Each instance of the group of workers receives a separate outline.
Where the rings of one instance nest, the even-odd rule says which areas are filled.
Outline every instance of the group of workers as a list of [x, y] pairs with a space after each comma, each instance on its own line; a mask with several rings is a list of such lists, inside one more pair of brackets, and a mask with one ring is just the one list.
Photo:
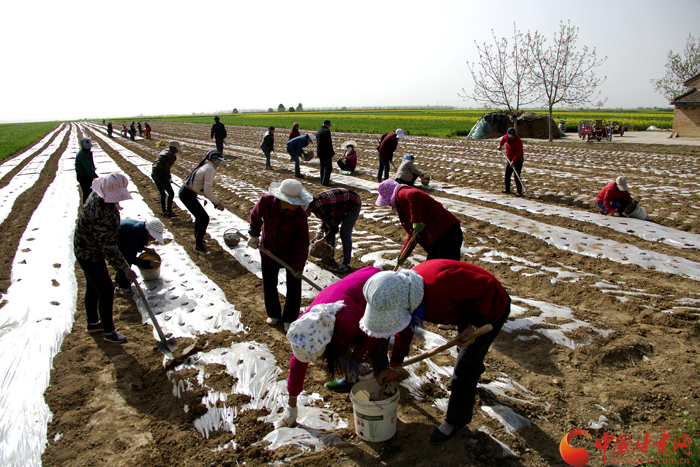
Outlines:
[[[298, 166], [305, 147], [316, 140], [321, 166], [321, 184], [327, 188], [313, 195], [295, 178], [273, 183], [251, 210], [248, 246], [259, 249], [267, 325], [276, 326], [281, 320], [292, 350], [287, 387], [289, 396], [282, 423], [290, 427], [297, 422], [297, 402], [309, 363], [324, 358], [330, 380], [326, 385], [330, 390], [347, 392], [360, 377], [360, 364], [371, 361], [373, 375], [381, 386], [395, 379], [415, 337], [421, 339], [425, 321], [441, 325], [452, 325], [460, 332], [491, 324], [493, 330], [474, 339], [462, 339], [453, 372], [451, 392], [445, 421], [429, 436], [435, 445], [449, 440], [470, 423], [485, 356], [510, 314], [510, 296], [491, 272], [460, 260], [463, 236], [459, 220], [426, 192], [412, 186], [418, 177], [430, 178], [413, 164], [414, 156], [404, 156], [395, 180], [387, 176], [398, 142], [406, 138], [402, 129], [382, 135], [378, 149], [377, 206], [390, 206], [407, 234], [396, 266], [403, 266], [417, 243], [426, 251], [426, 260], [412, 268], [386, 272], [371, 266], [351, 272], [352, 232], [362, 209], [361, 195], [346, 188], [329, 186], [333, 152], [329, 123], [327, 119], [317, 133], [301, 135], [295, 123], [285, 147], [295, 164], [295, 177], [303, 179]], [[151, 242], [163, 243], [164, 224], [156, 218], [143, 221], [120, 218], [119, 203], [131, 199], [126, 176], [116, 173], [101, 177], [96, 174], [89, 138], [82, 138], [76, 160], [76, 175], [83, 193], [83, 206], [74, 235], [74, 252], [86, 278], [85, 303], [88, 333], [103, 333], [106, 342], [123, 343], [127, 338], [116, 330], [111, 316], [114, 293], [129, 295], [136, 276], [130, 265], [155, 269], [160, 263], [136, 257]], [[212, 191], [215, 175], [222, 162], [225, 131], [217, 118], [210, 136], [216, 139], [217, 150], [211, 150], [183, 181], [178, 196], [194, 218], [195, 253], [207, 254], [205, 234], [210, 219], [197, 197], [204, 196], [219, 210], [226, 209]], [[328, 244], [335, 253], [335, 235], [341, 233], [342, 263], [334, 270], [345, 277], [321, 291], [300, 317], [302, 279], [310, 248]], [[173, 192], [170, 171], [181, 150], [180, 142], [172, 141], [153, 163], [151, 176], [159, 192], [163, 217], [172, 217]], [[632, 201], [625, 177], [619, 177], [600, 192], [596, 200], [602, 214], [620, 216]], [[506, 146], [506, 193], [510, 191], [510, 176], [522, 170], [523, 156], [522, 141], [510, 128], [498, 147]], [[348, 140], [337, 163], [340, 170], [352, 173], [357, 164], [356, 143]], [[266, 157], [266, 169], [271, 169], [270, 156], [274, 148], [274, 127], [269, 127], [260, 146]], [[287, 266], [285, 303], [282, 309], [277, 291], [279, 269]], [[310, 240], [308, 218], [312, 213], [321, 220], [321, 230]], [[105, 260], [118, 272], [112, 282]], [[522, 184], [516, 176], [517, 195], [522, 195]], [[334, 255], [325, 264], [336, 266]], [[391, 337], [394, 341], [390, 357], [388, 351]]]

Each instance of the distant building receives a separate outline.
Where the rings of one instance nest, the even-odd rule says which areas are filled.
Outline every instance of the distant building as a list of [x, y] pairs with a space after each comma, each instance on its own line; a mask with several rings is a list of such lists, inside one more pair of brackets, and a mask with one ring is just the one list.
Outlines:
[[697, 88], [700, 88], [700, 73], [682, 83], [690, 89], [670, 102], [674, 107], [673, 133], [677, 133], [681, 137], [700, 137], [700, 93]]

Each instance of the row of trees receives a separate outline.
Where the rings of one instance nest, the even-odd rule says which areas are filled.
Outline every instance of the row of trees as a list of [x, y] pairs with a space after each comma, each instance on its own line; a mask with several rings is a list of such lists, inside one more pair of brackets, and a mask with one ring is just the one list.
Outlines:
[[[304, 110], [303, 107], [302, 103], [300, 103], [296, 106], [296, 110], [294, 106], [290, 106], [288, 109], [281, 103], [280, 103], [277, 109], [278, 112], [283, 112], [287, 111], [290, 112], [299, 111], [299, 112]], [[267, 112], [273, 112], [273, 108], [269, 108]]]
[[[578, 28], [562, 21], [559, 29], [554, 35], [552, 44], [548, 45], [545, 37], [537, 32], [524, 34], [514, 28], [512, 43], [505, 37], [499, 41], [493, 32], [494, 45], [483, 43], [482, 47], [475, 42], [479, 55], [479, 62], [467, 63], [475, 84], [473, 92], [469, 93], [463, 89], [460, 97], [500, 108], [506, 108], [503, 112], [512, 119], [517, 130], [517, 118], [522, 115], [524, 107], [539, 103], [547, 105], [550, 121], [555, 104], [582, 105], [603, 105], [604, 101], [592, 104], [601, 95], [595, 91], [604, 81], [595, 76], [594, 69], [606, 62], [607, 58], [598, 59], [595, 48], [591, 51], [586, 45], [581, 51], [577, 51]], [[549, 141], [553, 141], [552, 125], [549, 125]]]

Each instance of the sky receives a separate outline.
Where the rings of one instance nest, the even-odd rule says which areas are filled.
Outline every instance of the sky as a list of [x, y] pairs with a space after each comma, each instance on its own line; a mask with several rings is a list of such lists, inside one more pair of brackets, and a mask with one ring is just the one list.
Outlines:
[[0, 77], [0, 122], [62, 120], [222, 112], [303, 104], [305, 108], [381, 106], [427, 106], [480, 107], [476, 102], [459, 97], [463, 89], [470, 92], [474, 84], [466, 63], [478, 60], [476, 44], [493, 43], [492, 29], [497, 38], [512, 36], [514, 27], [523, 32], [540, 32], [551, 42], [562, 20], [579, 28], [577, 48], [589, 47], [608, 60], [596, 70], [596, 76], [607, 79], [599, 88], [607, 108], [668, 107], [668, 101], [655, 92], [649, 80], [663, 78], [668, 50], [682, 52], [689, 34], [697, 37], [700, 0], [620, 0], [609, 2], [473, 0], [387, 1], [355, 0], [351, 2], [209, 0], [205, 1], [159, 0], [119, 3], [84, 0], [37, 0], [31, 3], [5, 2], [0, 20], [0, 43], [4, 44]]

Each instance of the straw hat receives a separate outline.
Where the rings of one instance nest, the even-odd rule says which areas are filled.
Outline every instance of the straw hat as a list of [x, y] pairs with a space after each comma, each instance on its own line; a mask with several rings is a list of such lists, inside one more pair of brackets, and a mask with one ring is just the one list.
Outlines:
[[281, 182], [274, 182], [270, 185], [269, 192], [278, 199], [294, 205], [303, 205], [311, 203], [313, 201], [313, 197], [309, 191], [305, 189], [299, 181], [294, 179], [287, 179]]
[[398, 272], [386, 271], [375, 274], [365, 284], [363, 288], [363, 294], [367, 302], [365, 313], [359, 324], [361, 329], [371, 337], [380, 338], [388, 338], [404, 329], [410, 324], [413, 312], [420, 306], [424, 296], [424, 282], [422, 277], [414, 271], [405, 270]]
[[347, 150], [347, 146], [354, 146], [352, 147], [356, 149], [357, 147], [357, 143], [353, 140], [349, 140], [342, 143], [342, 148], [345, 150]]

